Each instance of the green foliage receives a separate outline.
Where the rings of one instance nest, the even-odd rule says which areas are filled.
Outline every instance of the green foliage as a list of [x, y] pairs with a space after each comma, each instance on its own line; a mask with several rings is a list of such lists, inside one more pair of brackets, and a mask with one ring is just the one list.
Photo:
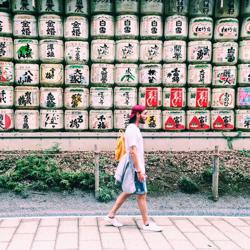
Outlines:
[[185, 193], [189, 193], [189, 194], [197, 192], [199, 190], [198, 186], [195, 181], [194, 181], [188, 177], [184, 176], [180, 178], [178, 182], [178, 185], [181, 191]]
[[211, 184], [212, 182], [213, 169], [211, 168], [206, 168], [201, 174], [202, 180], [206, 182], [205, 183]]

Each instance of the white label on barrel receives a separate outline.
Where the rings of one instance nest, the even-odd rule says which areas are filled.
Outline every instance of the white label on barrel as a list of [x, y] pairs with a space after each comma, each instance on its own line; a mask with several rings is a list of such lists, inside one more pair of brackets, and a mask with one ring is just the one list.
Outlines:
[[13, 42], [12, 38], [4, 37], [0, 37], [0, 60], [12, 60], [13, 58]]
[[13, 106], [14, 94], [14, 88], [11, 86], [0, 86], [0, 108], [12, 107]]
[[92, 17], [91, 30], [91, 36], [94, 37], [113, 37], [114, 35], [114, 20], [113, 16], [109, 15], [96, 15]]
[[122, 129], [124, 130], [128, 126], [130, 117], [131, 110], [114, 110], [114, 129]]
[[100, 40], [93, 40], [91, 44], [91, 60], [94, 62], [104, 62], [111, 63], [114, 61], [115, 57], [115, 42], [111, 40], [104, 40], [98, 39]]
[[64, 125], [64, 117], [63, 110], [54, 110], [50, 109], [52, 110], [40, 110], [40, 128], [43, 129], [48, 130], [52, 130], [63, 129]]
[[12, 84], [14, 81], [14, 64], [12, 62], [8, 62], [0, 61], [0, 85], [3, 84]]
[[88, 15], [89, 6], [88, 4], [88, 0], [80, 0], [82, 1], [76, 0], [66, 0], [66, 4], [65, 13], [67, 15], [71, 14]]
[[87, 40], [89, 35], [88, 32], [89, 27], [88, 26], [88, 19], [84, 17], [76, 16], [69, 16], [71, 17], [67, 17], [64, 24], [64, 38], [66, 39], [70, 39], [75, 40], [73, 39], [80, 40]]
[[153, 130], [157, 129], [161, 129], [162, 127], [162, 114], [161, 110], [148, 110], [147, 113], [147, 118], [144, 124], [141, 125], [142, 129]]
[[72, 110], [66, 110], [65, 113], [65, 130], [87, 130], [88, 128], [88, 111]]
[[116, 60], [119, 62], [137, 62], [139, 58], [139, 42], [136, 40], [120, 40], [116, 41]]
[[137, 37], [139, 34], [139, 30], [138, 17], [135, 15], [119, 15], [121, 16], [117, 16], [116, 23], [115, 35], [118, 37], [128, 37], [126, 36], [133, 37]]
[[64, 100], [64, 104], [65, 108], [72, 109], [87, 109], [89, 106], [89, 90], [85, 88], [77, 89], [79, 88], [65, 88]]
[[39, 59], [38, 46], [38, 42], [37, 40], [23, 39], [16, 39], [14, 42], [14, 49], [15, 53], [14, 54], [14, 58], [15, 60], [24, 62], [27, 61], [33, 62], [38, 60]]
[[130, 13], [138, 13], [139, 9], [138, 10], [139, 6], [139, 1], [137, 0], [115, 0], [116, 12], [117, 13], [121, 13], [125, 12]]
[[191, 62], [210, 62], [212, 57], [212, 45], [211, 41], [190, 41], [188, 45], [188, 61]]
[[15, 90], [15, 106], [21, 108], [35, 108], [39, 106], [39, 88], [37, 87], [25, 87], [21, 86], [23, 87], [16, 87]]
[[166, 108], [180, 108], [178, 109], [185, 107], [186, 99], [186, 92], [185, 88], [164, 88], [163, 91], [163, 107]]
[[170, 85], [177, 86], [184, 86], [186, 83], [186, 64], [164, 64], [163, 67], [163, 85], [168, 86], [172, 86]]
[[92, 64], [91, 69], [91, 83], [96, 84], [114, 84], [114, 65], [112, 64]]
[[12, 22], [9, 14], [8, 13], [0, 12], [0, 35], [4, 34], [8, 34], [11, 35], [12, 33]]
[[250, 107], [250, 87], [240, 87], [239, 89], [238, 87], [237, 98], [237, 106], [240, 108]]
[[88, 86], [89, 84], [89, 69], [88, 65], [67, 65], [65, 68], [65, 84], [68, 85]]
[[162, 118], [163, 116], [163, 129], [167, 131], [178, 131], [185, 130], [186, 119], [185, 115], [185, 111], [179, 110], [164, 110], [163, 113]]
[[212, 108], [224, 108], [231, 109], [235, 107], [235, 90], [230, 88], [219, 88], [217, 89], [213, 89], [212, 92]]
[[185, 41], [173, 40], [171, 41], [166, 41], [164, 42], [163, 55], [163, 61], [168, 62], [185, 62], [186, 60], [186, 43]]
[[90, 90], [90, 107], [96, 109], [108, 109], [112, 108], [113, 104], [113, 92], [112, 88], [98, 87], [92, 87]]
[[210, 103], [211, 97], [210, 88], [189, 88], [188, 91], [188, 107], [193, 108], [206, 108], [210, 107], [211, 103], [211, 101]]
[[40, 67], [40, 82], [43, 84], [62, 85], [64, 80], [64, 74], [63, 65], [61, 64], [41, 64]]
[[154, 108], [161, 107], [162, 105], [162, 91], [161, 87], [140, 87], [139, 90], [139, 104], [146, 106], [148, 108]]
[[239, 60], [242, 62], [246, 63], [250, 63], [250, 41], [246, 40], [242, 41], [241, 41], [239, 45]]
[[36, 17], [31, 15], [15, 15], [13, 20], [14, 26], [13, 35], [16, 37], [22, 37], [26, 38], [31, 37], [37, 37], [37, 26]]
[[189, 39], [211, 39], [213, 35], [213, 19], [208, 17], [206, 18], [202, 18], [198, 17], [200, 18], [194, 18], [190, 20], [189, 31]]
[[228, 18], [224, 18], [226, 19], [221, 19], [217, 20], [216, 25], [215, 23], [214, 39], [218, 41], [221, 40], [236, 40], [238, 39], [239, 31], [239, 21], [236, 19]]
[[230, 110], [212, 110], [211, 113], [211, 123], [212, 129], [217, 130], [233, 130], [234, 128], [234, 111]]
[[236, 66], [214, 66], [213, 71], [213, 85], [216, 86], [236, 86], [237, 72]]
[[37, 64], [15, 64], [15, 81], [17, 85], [38, 85], [39, 83], [39, 65]]
[[0, 109], [0, 131], [6, 131], [12, 129], [13, 129], [14, 125], [14, 111], [11, 109]]
[[173, 38], [175, 39], [179, 37], [187, 37], [188, 31], [188, 24], [187, 17], [184, 16], [174, 15], [166, 18], [165, 25], [165, 29], [164, 34], [166, 38]]
[[141, 18], [140, 29], [140, 36], [143, 37], [149, 37], [147, 38], [154, 37], [161, 37], [163, 33], [162, 20], [160, 16], [144, 16]]
[[117, 108], [125, 109], [129, 109], [133, 107], [133, 106], [137, 104], [137, 88], [129, 87], [116, 87], [114, 90], [114, 106]]
[[43, 15], [41, 16], [40, 16], [38, 24], [39, 26], [39, 36], [43, 38], [57, 38], [63, 37], [63, 25], [61, 17], [57, 15]]
[[31, 130], [35, 130], [39, 129], [39, 111], [35, 110], [16, 110], [15, 113], [15, 129], [20, 130], [27, 130], [27, 131]]
[[65, 42], [65, 60], [67, 64], [85, 64], [88, 62], [89, 58], [89, 46], [88, 42], [78, 41], [69, 41]]
[[146, 40], [148, 41], [141, 41], [140, 44], [140, 61], [144, 62], [145, 63], [158, 63], [162, 61], [162, 43], [161, 41], [157, 41], [149, 40], [151, 41]]
[[219, 42], [213, 44], [213, 63], [218, 64], [226, 64], [233, 65], [237, 63], [238, 57], [238, 44], [234, 42]]
[[188, 68], [188, 84], [191, 85], [210, 85], [212, 80], [212, 68], [211, 64], [190, 64]]
[[163, 14], [164, 5], [163, 0], [153, 0], [149, 1], [147, 0], [143, 0], [145, 1], [141, 1], [141, 14], [144, 15], [150, 14], [153, 13], [161, 15]]
[[162, 80], [162, 68], [161, 64], [141, 64], [139, 68], [139, 80], [140, 84], [149, 85], [154, 85], [161, 84]]
[[63, 89], [61, 88], [47, 88], [41, 87], [40, 90], [40, 107], [42, 108], [53, 109], [62, 108], [63, 106]]
[[135, 64], [116, 64], [115, 67], [115, 82], [117, 85], [136, 86], [138, 83], [138, 66]]
[[246, 39], [246, 38], [249, 39], [250, 37], [250, 17], [248, 17], [244, 19], [243, 20], [241, 27], [241, 38]]
[[92, 130], [108, 130], [113, 129], [113, 114], [111, 110], [91, 110], [89, 114], [89, 128]]
[[236, 110], [236, 129], [249, 130], [250, 130], [250, 110]]
[[210, 128], [210, 111], [195, 111], [188, 110], [187, 113], [187, 126], [189, 130], [209, 130]]
[[250, 64], [239, 64], [238, 67], [238, 81], [239, 85], [249, 85], [250, 83]]

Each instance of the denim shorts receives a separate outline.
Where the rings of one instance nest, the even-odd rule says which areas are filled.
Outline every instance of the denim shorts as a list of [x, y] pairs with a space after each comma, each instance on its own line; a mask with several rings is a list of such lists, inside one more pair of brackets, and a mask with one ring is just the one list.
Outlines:
[[142, 182], [141, 183], [138, 179], [137, 173], [135, 173], [135, 180], [134, 178], [136, 190], [134, 194], [142, 195], [143, 194], [147, 193], [147, 189], [146, 180]]

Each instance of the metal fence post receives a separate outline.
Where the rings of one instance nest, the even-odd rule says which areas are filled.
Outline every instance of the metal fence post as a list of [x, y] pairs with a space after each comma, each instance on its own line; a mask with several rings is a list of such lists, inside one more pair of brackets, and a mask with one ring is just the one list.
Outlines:
[[94, 147], [94, 153], [95, 169], [95, 198], [97, 199], [99, 195], [99, 150], [97, 144], [95, 144]]
[[213, 168], [212, 185], [212, 191], [213, 199], [214, 201], [218, 201], [219, 197], [218, 191], [219, 185], [219, 150], [218, 146], [215, 146], [215, 152], [213, 156]]

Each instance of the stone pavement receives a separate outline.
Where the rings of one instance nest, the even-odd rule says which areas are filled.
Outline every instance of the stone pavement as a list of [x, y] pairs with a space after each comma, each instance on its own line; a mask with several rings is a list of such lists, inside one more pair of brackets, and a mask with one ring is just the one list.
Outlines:
[[151, 232], [147, 232], [140, 229], [141, 222], [140, 217], [119, 217], [120, 221], [124, 223], [123, 227], [119, 229], [111, 226], [107, 226], [101, 217], [52, 217], [28, 218], [0, 219], [0, 250], [84, 250], [133, 249], [137, 250], [156, 249], [162, 250], [167, 249], [189, 250], [194, 249], [223, 249], [227, 250], [250, 249], [250, 217], [170, 217], [164, 216], [162, 217], [151, 217], [155, 222], [163, 227], [163, 232], [159, 233]]

